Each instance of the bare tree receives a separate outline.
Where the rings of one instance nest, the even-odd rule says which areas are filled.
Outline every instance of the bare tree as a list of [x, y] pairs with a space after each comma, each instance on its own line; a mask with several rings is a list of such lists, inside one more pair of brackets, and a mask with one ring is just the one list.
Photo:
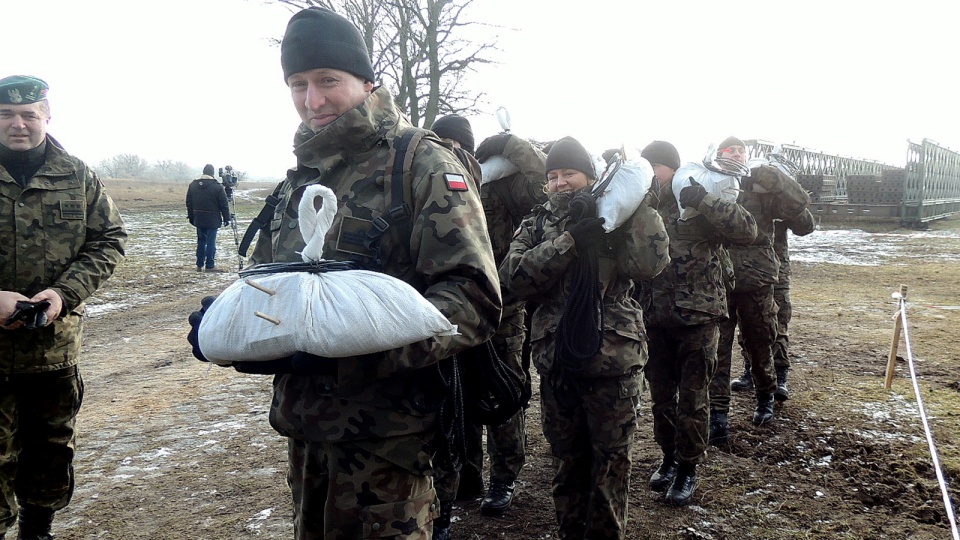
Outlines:
[[322, 6], [342, 14], [359, 28], [371, 53], [374, 71], [382, 83], [393, 89], [396, 102], [408, 115], [415, 125], [430, 126], [438, 116], [453, 113], [468, 115], [478, 113], [484, 94], [466, 89], [466, 78], [483, 65], [496, 63], [492, 55], [499, 50], [495, 43], [496, 36], [479, 43], [463, 38], [466, 28], [478, 26], [492, 27], [483, 23], [469, 21], [467, 11], [475, 0], [275, 0], [291, 8], [300, 9], [311, 6]]
[[193, 168], [181, 161], [167, 160], [158, 160], [152, 168], [150, 172], [151, 178], [166, 180], [191, 181], [194, 176]]
[[98, 167], [98, 171], [106, 177], [114, 178], [135, 179], [143, 179], [149, 168], [148, 162], [143, 158], [134, 154], [120, 154], [102, 161], [101, 161]]

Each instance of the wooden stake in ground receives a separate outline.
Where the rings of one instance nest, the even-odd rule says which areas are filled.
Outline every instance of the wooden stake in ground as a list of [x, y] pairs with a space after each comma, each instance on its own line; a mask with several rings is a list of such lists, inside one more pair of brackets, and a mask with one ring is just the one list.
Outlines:
[[887, 365], [885, 383], [885, 389], [891, 389], [893, 380], [895, 373], [895, 368], [898, 346], [902, 330], [902, 319], [901, 314], [907, 293], [907, 286], [901, 283], [899, 293], [893, 294], [898, 300], [898, 309], [894, 316], [895, 323], [894, 332]]

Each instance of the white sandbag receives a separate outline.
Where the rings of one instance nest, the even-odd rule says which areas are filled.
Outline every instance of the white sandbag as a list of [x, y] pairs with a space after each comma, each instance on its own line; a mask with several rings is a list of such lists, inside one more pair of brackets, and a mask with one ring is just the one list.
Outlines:
[[[701, 163], [690, 162], [681, 166], [676, 172], [672, 184], [672, 189], [679, 205], [680, 192], [683, 188], [691, 185], [690, 178], [702, 185], [708, 193], [725, 200], [736, 201], [739, 195], [740, 185], [739, 176], [711, 170]], [[685, 208], [681, 208], [681, 220], [686, 220], [699, 215], [699, 211], [693, 208]]]
[[[222, 292], [207, 310], [201, 322], [198, 335], [200, 348], [206, 358], [214, 363], [227, 365], [235, 361], [264, 361], [285, 357], [299, 351], [332, 358], [353, 356], [389, 350], [436, 336], [457, 334], [457, 329], [438, 309], [407, 283], [382, 273], [362, 270], [347, 270], [317, 274], [306, 272], [281, 272], [241, 278]], [[302, 254], [303, 261], [317, 261], [322, 250], [322, 242], [336, 212], [336, 197], [325, 186], [311, 186], [306, 189], [300, 205], [300, 229], [308, 243]], [[313, 207], [316, 197], [323, 197], [323, 206], [318, 213]]]
[[[603, 226], [606, 232], [611, 232], [623, 224], [635, 213], [648, 190], [651, 186], [654, 173], [651, 165], [644, 157], [636, 160], [623, 162], [613, 174], [613, 178], [597, 199], [597, 215], [605, 220]], [[598, 189], [604, 183], [602, 179], [597, 182]]]
[[512, 162], [508, 159], [500, 155], [494, 155], [489, 157], [486, 161], [480, 164], [482, 175], [481, 185], [503, 178], [519, 172], [519, 168]]

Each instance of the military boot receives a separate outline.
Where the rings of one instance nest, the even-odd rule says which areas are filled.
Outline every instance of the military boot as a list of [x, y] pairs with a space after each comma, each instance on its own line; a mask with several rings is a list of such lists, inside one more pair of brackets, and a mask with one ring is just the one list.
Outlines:
[[497, 516], [501, 515], [508, 509], [512, 502], [515, 493], [516, 485], [514, 482], [507, 484], [499, 481], [491, 480], [489, 489], [480, 506], [481, 515], [488, 516]]
[[651, 490], [657, 492], [662, 492], [667, 490], [672, 484], [677, 474], [678, 465], [672, 452], [664, 455], [663, 461], [656, 471], [652, 475], [649, 484]]
[[729, 429], [728, 422], [728, 413], [716, 411], [711, 411], [710, 415], [709, 430], [709, 437], [708, 444], [717, 447], [726, 446], [728, 442]]
[[739, 378], [731, 381], [730, 388], [735, 391], [745, 391], [752, 390], [754, 386], [750, 370], [750, 366], [749, 362], [745, 361], [743, 374]]
[[777, 368], [776, 370], [777, 386], [774, 395], [775, 400], [782, 402], [789, 399], [789, 392], [787, 386], [787, 368]]
[[453, 507], [453, 503], [441, 503], [441, 509], [440, 514], [433, 522], [433, 534], [432, 538], [435, 540], [450, 540], [451, 536], [450, 530]]
[[24, 505], [20, 507], [18, 523], [19, 527], [18, 540], [53, 540], [51, 530], [54, 513], [54, 511], [49, 509], [30, 505]]
[[774, 395], [772, 394], [759, 394], [757, 397], [757, 407], [753, 419], [753, 423], [758, 426], [770, 421], [773, 419], [774, 411]]
[[679, 507], [687, 505], [691, 500], [697, 486], [698, 480], [695, 464], [679, 463], [677, 475], [672, 485], [665, 496], [665, 502], [670, 505]]

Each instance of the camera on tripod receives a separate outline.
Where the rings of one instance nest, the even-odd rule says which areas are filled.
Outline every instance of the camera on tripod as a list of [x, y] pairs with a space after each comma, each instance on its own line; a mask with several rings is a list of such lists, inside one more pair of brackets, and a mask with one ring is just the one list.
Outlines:
[[221, 179], [222, 183], [225, 188], [233, 188], [237, 186], [239, 179], [238, 173], [229, 165], [226, 166], [219, 169], [219, 176]]

